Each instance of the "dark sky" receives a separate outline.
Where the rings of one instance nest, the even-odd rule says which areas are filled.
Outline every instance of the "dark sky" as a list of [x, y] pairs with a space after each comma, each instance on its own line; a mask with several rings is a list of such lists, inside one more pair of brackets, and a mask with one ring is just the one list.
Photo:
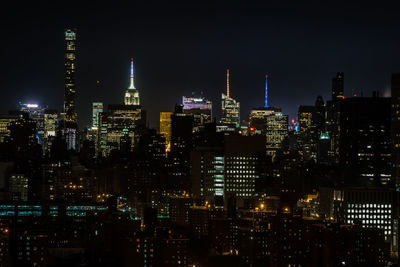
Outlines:
[[[175, 103], [180, 102], [182, 95], [190, 95], [192, 91], [203, 91], [213, 102], [215, 114], [219, 114], [221, 92], [225, 91], [225, 70], [228, 65], [231, 72], [231, 95], [241, 102], [241, 117], [246, 118], [251, 107], [263, 106], [265, 74], [269, 74], [269, 100], [271, 105], [280, 107], [292, 118], [296, 116], [298, 105], [313, 104], [317, 95], [322, 95], [325, 101], [330, 98], [331, 78], [339, 71], [345, 72], [345, 93], [350, 96], [353, 91], [363, 91], [365, 97], [374, 90], [389, 93], [391, 72], [400, 72], [400, 9], [394, 5], [379, 6], [378, 2], [317, 2], [299, 1], [283, 4], [278, 1], [266, 1], [263, 5], [241, 4], [234, 2], [223, 4], [197, 4], [175, 5], [167, 1], [159, 2], [141, 1], [139, 5], [133, 1], [121, 3], [109, 0], [108, 5], [84, 4], [62, 1], [70, 5], [63, 7], [37, 2], [26, 5], [19, 3], [11, 7], [2, 8], [0, 12], [1, 38], [0, 112], [5, 113], [16, 106], [18, 101], [47, 103], [52, 108], [62, 109], [63, 99], [63, 30], [67, 27], [78, 27], [77, 98], [77, 109], [80, 126], [84, 126], [90, 122], [91, 101], [102, 101], [106, 104], [122, 103], [124, 90], [129, 84], [129, 59], [134, 56], [136, 87], [140, 90], [142, 106], [148, 111], [150, 126], [158, 127], [159, 111], [173, 111]], [[101, 80], [100, 87], [96, 86], [96, 80]]]

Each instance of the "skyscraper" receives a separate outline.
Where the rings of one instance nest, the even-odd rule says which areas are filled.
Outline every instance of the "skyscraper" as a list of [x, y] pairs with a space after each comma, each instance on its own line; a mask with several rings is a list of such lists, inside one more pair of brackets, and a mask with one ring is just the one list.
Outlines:
[[249, 131], [251, 135], [261, 135], [265, 136], [266, 140], [266, 151], [267, 155], [274, 156], [276, 152], [281, 146], [282, 141], [288, 136], [288, 116], [283, 114], [281, 108], [277, 108], [268, 106], [268, 102], [267, 81], [268, 76], [266, 76], [266, 81], [265, 96], [264, 107], [261, 107], [252, 109], [249, 115]]
[[130, 87], [125, 91], [124, 98], [124, 104], [114, 104], [108, 105], [108, 111], [99, 113], [99, 128], [98, 132], [99, 136], [99, 149], [104, 156], [108, 155], [113, 149], [119, 149], [123, 146], [128, 149], [133, 148], [135, 141], [135, 137], [138, 137], [138, 126], [144, 126], [146, 121], [146, 112], [141, 107], [139, 99], [139, 92], [134, 85], [133, 64], [133, 60], [131, 57], [130, 74]]
[[173, 113], [171, 112], [160, 112], [160, 134], [161, 134], [165, 137], [166, 145], [166, 150], [169, 152], [171, 148], [171, 117]]
[[221, 121], [222, 125], [227, 127], [229, 131], [230, 130], [234, 130], [240, 127], [240, 103], [238, 102], [234, 99], [230, 97], [229, 70], [228, 68], [227, 70], [227, 91], [226, 96], [223, 92], [222, 95], [222, 114]]
[[327, 119], [326, 121], [327, 125], [327, 129], [329, 133], [331, 142], [331, 150], [330, 154], [331, 154], [335, 163], [337, 163], [339, 158], [339, 134], [340, 130], [339, 126], [340, 122], [340, 105], [341, 101], [345, 98], [344, 93], [344, 76], [343, 72], [338, 72], [334, 78], [332, 78], [332, 100], [327, 102]]
[[76, 123], [75, 97], [76, 90], [75, 85], [75, 77], [76, 55], [76, 29], [65, 29], [65, 57], [64, 59], [65, 77], [64, 106], [65, 118], [67, 122], [71, 122]]
[[302, 105], [298, 107], [298, 115], [299, 135], [298, 142], [302, 157], [305, 160], [316, 159], [316, 151], [317, 141], [319, 136], [315, 128], [313, 121], [313, 116], [315, 112], [315, 106], [304, 106]]
[[56, 133], [58, 125], [58, 114], [56, 110], [46, 110], [44, 116], [44, 142], [42, 146], [45, 153], [49, 153], [53, 142], [56, 137]]
[[186, 114], [190, 114], [193, 116], [194, 130], [197, 131], [207, 123], [211, 123], [212, 109], [212, 104], [211, 100], [206, 99], [204, 96], [200, 95], [192, 94], [194, 95], [189, 97], [184, 95], [182, 99], [183, 111]]
[[391, 175], [391, 157], [390, 134], [390, 126], [391, 122], [390, 113], [390, 99], [386, 98], [380, 97], [375, 93], [373, 97], [360, 97], [348, 98], [341, 101], [340, 118], [340, 128], [339, 149], [340, 161], [343, 171], [346, 171], [346, 176], [352, 180], [352, 184], [359, 186], [372, 186], [391, 185], [390, 181]]
[[77, 130], [77, 116], [75, 108], [75, 96], [76, 92], [75, 81], [76, 54], [76, 29], [65, 29], [65, 56], [64, 60], [65, 76], [64, 106], [64, 122], [63, 129], [67, 145], [68, 150], [76, 150]]
[[183, 178], [188, 178], [190, 170], [190, 153], [193, 149], [193, 115], [183, 113], [183, 107], [180, 105], [176, 105], [174, 114], [171, 115], [171, 151], [169, 155], [170, 159], [172, 159], [172, 169], [171, 169], [173, 176]]
[[224, 163], [224, 155], [223, 146], [213, 146], [211, 147], [197, 147], [191, 154], [191, 176], [192, 194], [196, 197], [202, 198], [208, 202], [215, 204], [218, 206], [223, 206], [224, 202], [223, 195], [224, 197], [224, 172], [225, 168]]
[[92, 129], [97, 128], [99, 125], [99, 115], [102, 111], [103, 113], [103, 103], [101, 102], [93, 102], [92, 105]]
[[44, 138], [44, 116], [46, 108], [46, 106], [35, 104], [29, 103], [31, 104], [19, 103], [19, 110], [23, 112], [28, 113], [30, 118], [36, 121], [36, 132], [39, 144], [43, 146]]
[[121, 144], [122, 140], [129, 141], [131, 148], [135, 142], [136, 130], [139, 125], [145, 125], [146, 118], [144, 110], [140, 109], [140, 106], [130, 105], [121, 105], [115, 104], [113, 105], [108, 105], [108, 111], [100, 114], [99, 119], [99, 140], [100, 144], [99, 148], [104, 156], [108, 155], [113, 149], [119, 149]]
[[230, 136], [225, 136], [224, 145], [224, 164], [225, 168], [224, 177], [225, 206], [227, 208], [233, 197], [235, 200], [237, 206], [241, 207], [245, 207], [245, 199], [250, 199], [254, 196], [256, 180], [260, 178], [258, 163], [265, 158], [265, 139], [261, 136], [236, 136], [232, 135]]
[[267, 155], [274, 156], [281, 147], [282, 142], [288, 135], [288, 115], [285, 115], [281, 112], [275, 112], [266, 118], [266, 149]]
[[192, 195], [220, 207], [227, 204], [236, 198], [236, 204], [240, 206], [244, 206], [244, 199], [249, 199], [254, 197], [256, 180], [261, 177], [262, 168], [259, 166], [265, 166], [266, 158], [265, 147], [265, 138], [260, 136], [223, 135], [223, 142], [196, 148], [191, 154]]
[[334, 78], [332, 78], [332, 100], [342, 99], [344, 95], [344, 73], [342, 72], [338, 72]]
[[124, 102], [125, 105], [140, 105], [140, 101], [139, 92], [135, 87], [134, 82], [134, 77], [133, 62], [133, 58], [131, 58], [130, 67], [130, 84], [129, 88], [125, 91]]
[[[318, 96], [314, 106], [299, 106], [298, 109], [299, 134], [298, 143], [301, 153], [303, 160], [317, 160], [317, 148], [318, 144], [321, 134], [324, 130], [325, 116], [325, 106], [322, 97]], [[326, 138], [325, 134], [322, 138]]]
[[362, 228], [377, 228], [383, 231], [386, 240], [392, 242], [392, 251], [397, 251], [398, 242], [397, 239], [397, 220], [393, 218], [395, 215], [396, 192], [391, 188], [365, 187], [347, 187], [340, 190], [334, 190], [331, 197], [333, 200], [333, 206], [332, 210], [335, 214], [334, 215], [345, 223], [350, 224], [354, 223], [358, 221], [362, 223]]
[[8, 139], [10, 138], [10, 131], [9, 127], [13, 122], [18, 120], [19, 118], [19, 116], [15, 114], [11, 115], [0, 115], [0, 143], [4, 142]]
[[400, 184], [400, 73], [392, 73], [391, 90], [391, 142], [392, 150], [391, 148], [392, 154], [392, 178], [397, 188]]

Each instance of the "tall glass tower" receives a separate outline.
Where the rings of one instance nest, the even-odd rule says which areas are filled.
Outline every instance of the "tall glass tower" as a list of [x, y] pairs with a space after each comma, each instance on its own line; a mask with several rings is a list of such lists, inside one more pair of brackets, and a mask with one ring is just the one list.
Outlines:
[[240, 127], [240, 103], [238, 102], [234, 99], [230, 97], [229, 70], [228, 68], [227, 70], [227, 91], [226, 96], [223, 92], [222, 95], [222, 104], [221, 102], [222, 114], [221, 121], [222, 125], [229, 127], [233, 129], [236, 129]]
[[65, 123], [64, 128], [64, 132], [67, 144], [67, 148], [70, 150], [75, 150], [76, 148], [77, 136], [77, 116], [75, 106], [75, 96], [76, 92], [75, 81], [76, 54], [76, 29], [65, 29], [65, 51], [64, 66], [65, 72], [64, 105]]
[[75, 99], [75, 95], [76, 91], [75, 84], [76, 48], [76, 29], [65, 29], [65, 57], [64, 59], [65, 77], [64, 106], [65, 118], [67, 122], [71, 122], [76, 123]]

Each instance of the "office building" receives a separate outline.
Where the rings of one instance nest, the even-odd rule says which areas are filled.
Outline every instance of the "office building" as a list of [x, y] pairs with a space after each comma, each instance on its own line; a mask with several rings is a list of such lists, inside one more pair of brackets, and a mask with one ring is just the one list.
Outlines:
[[284, 139], [288, 136], [288, 116], [283, 114], [280, 108], [269, 107], [267, 108], [262, 107], [255, 109], [251, 110], [249, 117], [249, 131], [251, 135], [260, 135], [265, 136], [266, 144], [266, 153], [271, 156], [275, 156], [276, 152], [281, 148], [281, 144]]
[[225, 158], [223, 146], [214, 146], [212, 147], [197, 147], [191, 154], [191, 168], [192, 190], [193, 196], [203, 199], [208, 202], [217, 206], [224, 206], [225, 170]]
[[249, 115], [249, 125], [248, 130], [251, 135], [260, 135], [265, 136], [266, 146], [266, 151], [267, 155], [274, 157], [277, 151], [281, 148], [281, 144], [284, 139], [288, 136], [289, 125], [288, 116], [283, 114], [281, 108], [272, 107], [268, 105], [268, 89], [267, 85], [268, 81], [268, 75], [266, 75], [265, 99], [264, 103], [264, 107], [256, 108], [252, 109]]
[[330, 136], [331, 144], [331, 150], [330, 154], [332, 155], [332, 163], [339, 163], [339, 147], [340, 125], [339, 127], [340, 121], [340, 105], [342, 100], [345, 99], [344, 92], [344, 76], [343, 72], [338, 72], [335, 77], [332, 78], [332, 99], [329, 101], [327, 101], [327, 109], [326, 126]]
[[21, 201], [27, 201], [28, 199], [28, 178], [23, 174], [13, 174], [10, 176], [9, 183], [9, 192], [11, 192], [12, 196], [12, 200]]
[[206, 98], [201, 94], [200, 95], [193, 93], [193, 95], [191, 96], [183, 96], [182, 99], [183, 110], [189, 110], [196, 109], [207, 110], [211, 111], [212, 109], [212, 102]]
[[262, 171], [262, 166], [266, 166], [265, 138], [261, 136], [235, 136], [225, 136], [224, 145], [224, 163], [225, 167], [224, 180], [224, 195], [225, 208], [232, 204], [232, 201], [236, 202], [235, 206], [243, 207], [247, 205], [246, 200], [255, 197], [255, 188], [256, 180], [260, 178], [260, 174]]
[[392, 73], [391, 88], [391, 142], [392, 164], [392, 179], [397, 189], [400, 185], [400, 73]]
[[184, 114], [190, 114], [193, 116], [194, 130], [199, 131], [206, 123], [210, 123], [212, 120], [212, 102], [201, 95], [194, 95], [189, 97], [184, 95], [182, 100], [183, 110]]
[[11, 134], [9, 127], [13, 122], [19, 119], [19, 116], [17, 115], [0, 115], [0, 141], [1, 143], [5, 141], [10, 138], [10, 132]]
[[196, 237], [200, 239], [206, 239], [209, 235], [209, 231], [211, 223], [214, 219], [220, 218], [224, 218], [225, 213], [223, 207], [216, 207], [213, 205], [206, 202], [204, 205], [196, 205], [195, 203], [190, 207], [189, 212], [189, 224], [191, 228], [192, 233], [196, 235]]
[[97, 128], [99, 125], [99, 114], [103, 112], [103, 103], [101, 102], [93, 102], [92, 105], [92, 129], [95, 128]]
[[385, 237], [385, 240], [392, 243], [392, 251], [398, 251], [398, 220], [396, 217], [396, 199], [398, 198], [397, 194], [394, 190], [387, 188], [377, 188], [371, 187], [369, 188], [354, 188], [336, 189], [332, 191], [331, 197], [333, 200], [333, 216], [344, 223], [349, 224], [357, 223], [362, 225], [362, 228], [376, 228], [381, 230]]
[[279, 108], [269, 107], [267, 108], [262, 107], [254, 109], [253, 108], [250, 112], [249, 117], [249, 133], [252, 135], [266, 135], [267, 133], [267, 126], [266, 117], [271, 116], [275, 113], [281, 113], [281, 109]]
[[18, 119], [12, 119], [8, 125], [9, 135], [10, 135], [9, 140], [14, 146], [15, 151], [22, 151], [31, 152], [35, 151], [38, 144], [38, 140], [36, 134], [36, 121], [29, 118], [28, 114], [24, 113], [18, 116]]
[[323, 100], [319, 95], [314, 106], [299, 106], [298, 111], [298, 139], [299, 149], [303, 159], [307, 161], [310, 160], [316, 161], [318, 153], [318, 143], [325, 126], [325, 106]]
[[343, 171], [346, 171], [348, 177], [354, 185], [363, 186], [384, 186], [391, 185], [391, 140], [390, 129], [391, 121], [390, 98], [382, 98], [375, 92], [373, 97], [359, 97], [347, 98], [341, 101], [340, 110], [340, 138], [339, 142], [340, 162]]
[[227, 90], [226, 94], [222, 93], [222, 106], [221, 104], [222, 112], [221, 123], [225, 128], [226, 131], [234, 131], [240, 127], [240, 103], [238, 102], [230, 96], [230, 86], [229, 69], [227, 69]]
[[45, 136], [44, 129], [44, 118], [46, 107], [41, 105], [35, 104], [33, 104], [19, 103], [19, 110], [28, 114], [30, 118], [36, 121], [36, 132], [38, 139], [38, 143], [43, 146]]
[[133, 147], [135, 141], [135, 131], [138, 125], [144, 125], [146, 117], [145, 112], [140, 106], [132, 105], [122, 105], [115, 104], [111, 105], [108, 105], [108, 109], [107, 112], [100, 113], [99, 122], [99, 146], [101, 151], [104, 156], [109, 154], [113, 149], [120, 149], [121, 139], [127, 139], [131, 145], [128, 145]]
[[56, 110], [47, 110], [47, 108], [44, 114], [44, 141], [42, 147], [45, 154], [50, 152], [51, 147], [54, 140], [55, 139], [58, 126], [58, 118], [59, 118], [58, 114]]
[[99, 117], [100, 115], [103, 111], [103, 103], [101, 102], [93, 102], [92, 105], [92, 124], [91, 128], [88, 129], [88, 135], [87, 139], [92, 142], [93, 142], [95, 149], [95, 158], [98, 154], [99, 150]]
[[183, 178], [188, 178], [190, 169], [190, 153], [193, 149], [193, 116], [189, 114], [184, 114], [182, 105], [177, 105], [175, 108], [175, 112], [171, 116], [171, 151], [169, 155], [172, 164], [170, 172], [173, 176]]
[[166, 150], [168, 153], [171, 149], [171, 117], [173, 113], [171, 112], [160, 112], [160, 134], [161, 134], [165, 137], [166, 145]]
[[173, 222], [180, 225], [185, 225], [189, 224], [189, 212], [190, 208], [193, 204], [193, 199], [188, 195], [176, 195], [170, 197], [169, 209], [170, 219], [171, 217], [171, 222]]

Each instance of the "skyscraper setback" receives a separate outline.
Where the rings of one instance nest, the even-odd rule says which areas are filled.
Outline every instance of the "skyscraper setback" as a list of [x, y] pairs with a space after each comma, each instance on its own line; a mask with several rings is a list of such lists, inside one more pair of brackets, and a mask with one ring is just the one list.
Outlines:
[[98, 117], [99, 131], [99, 147], [102, 154], [107, 156], [114, 149], [120, 149], [123, 145], [129, 150], [133, 147], [134, 139], [137, 134], [137, 127], [145, 125], [146, 117], [145, 110], [141, 109], [139, 98], [139, 92], [134, 85], [133, 64], [133, 60], [131, 57], [130, 66], [130, 86], [125, 90], [124, 99], [124, 104], [109, 104], [108, 107], [107, 112], [100, 112]]
[[140, 105], [139, 91], [135, 88], [134, 81], [133, 61], [133, 58], [131, 58], [130, 67], [130, 85], [128, 89], [126, 90], [124, 98], [124, 104], [127, 105]]

